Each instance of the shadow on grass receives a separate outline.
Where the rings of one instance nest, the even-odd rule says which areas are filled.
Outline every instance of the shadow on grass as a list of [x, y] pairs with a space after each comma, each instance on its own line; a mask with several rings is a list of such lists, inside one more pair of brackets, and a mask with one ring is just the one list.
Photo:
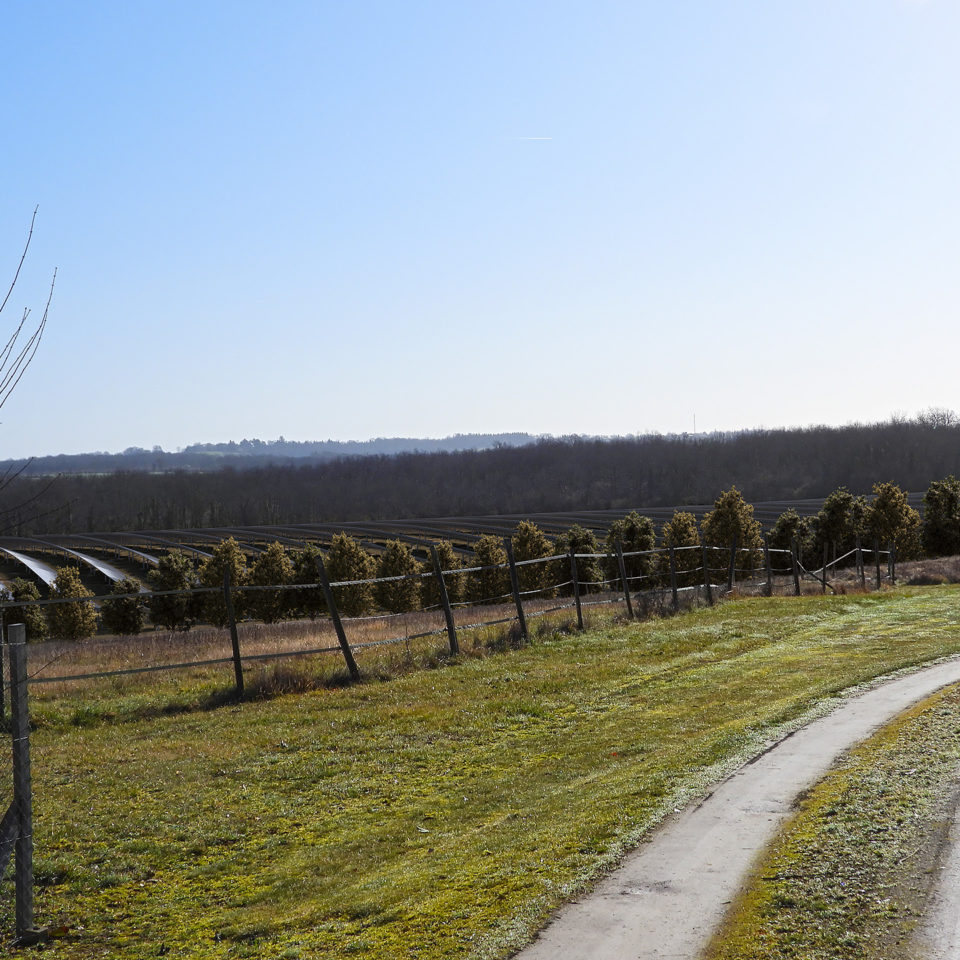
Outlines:
[[[37, 718], [41, 724], [52, 723], [84, 728], [202, 713], [249, 703], [267, 701], [281, 696], [326, 690], [335, 691], [357, 685], [346, 668], [318, 671], [307, 665], [280, 662], [270, 666], [250, 669], [245, 673], [243, 694], [239, 694], [233, 685], [177, 694], [164, 701], [161, 694], [145, 691], [141, 697], [125, 702], [84, 702], [56, 720], [46, 717]], [[398, 650], [386, 659], [374, 661], [362, 666], [360, 683], [387, 682], [419, 670], [452, 667], [467, 660], [508, 653], [525, 646], [517, 624], [512, 624], [501, 629], [481, 631], [455, 656], [444, 648], [427, 651]], [[545, 629], [539, 636], [557, 631]], [[564, 625], [559, 632], [566, 633], [569, 627]]]
[[[245, 674], [243, 694], [239, 693], [234, 685], [196, 691], [192, 694], [175, 694], [165, 701], [156, 693], [145, 692], [143, 696], [127, 702], [88, 702], [80, 704], [57, 720], [41, 716], [34, 719], [41, 725], [53, 724], [84, 728], [202, 713], [248, 703], [268, 701], [281, 696], [326, 690], [335, 691], [357, 685], [346, 668], [319, 671], [290, 663], [280, 663], [265, 669], [251, 670]], [[463, 657], [454, 657], [444, 651], [434, 651], [427, 654], [396, 658], [387, 663], [372, 663], [361, 671], [360, 683], [385, 682], [416, 670], [451, 666], [462, 661]], [[490, 652], [494, 652], [498, 645], [491, 645]]]
[[[325, 690], [340, 690], [357, 685], [345, 667], [319, 670], [310, 665], [286, 661], [264, 666], [248, 666], [245, 672], [243, 693], [239, 694], [233, 685], [164, 692], [147, 688], [127, 699], [82, 702], [71, 710], [66, 704], [61, 712], [35, 715], [34, 724], [38, 726], [63, 726], [87, 728], [202, 713], [285, 696]], [[540, 620], [525, 640], [517, 622], [495, 627], [482, 627], [461, 636], [461, 652], [454, 656], [445, 647], [428, 650], [397, 647], [361, 666], [361, 683], [387, 682], [417, 671], [453, 667], [470, 660], [510, 654], [523, 648], [534, 640], [568, 637], [579, 632], [576, 621], [564, 616]], [[640, 603], [638, 621], [673, 616], [675, 611], [666, 607], [661, 598], [659, 602]], [[584, 628], [588, 631], [606, 623], [627, 622], [625, 617], [604, 617], [591, 614], [584, 617]], [[681, 612], [688, 610], [689, 605], [682, 605]]]
[[[287, 694], [350, 686], [353, 682], [346, 670], [320, 675], [303, 670], [279, 669], [245, 679], [245, 690], [241, 695], [233, 685], [196, 691], [193, 695], [182, 695], [163, 700], [154, 695], [149, 699], [149, 693], [133, 702], [105, 703], [89, 702], [78, 705], [60, 721], [72, 727], [90, 728], [95, 726], [158, 719], [181, 715], [200, 714], [228, 707], [235, 707], [247, 702], [263, 701]], [[37, 718], [39, 724], [45, 725], [50, 722], [49, 717]]]

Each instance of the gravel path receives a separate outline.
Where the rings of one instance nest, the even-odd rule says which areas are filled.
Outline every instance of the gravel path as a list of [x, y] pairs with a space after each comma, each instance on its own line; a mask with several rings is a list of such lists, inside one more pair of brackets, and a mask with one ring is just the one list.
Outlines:
[[[861, 742], [903, 710], [948, 684], [960, 681], [960, 657], [890, 680], [841, 702], [834, 711], [788, 736], [726, 779], [705, 800], [678, 813], [658, 830], [587, 896], [562, 908], [534, 942], [515, 956], [519, 960], [693, 960], [701, 953], [747, 875], [754, 859], [775, 836], [800, 793], [818, 781], [843, 751]], [[960, 894], [960, 848], [956, 844], [945, 871], [952, 869], [956, 892]], [[957, 957], [957, 916], [946, 910], [953, 935], [954, 952], [933, 954], [941, 958]]]

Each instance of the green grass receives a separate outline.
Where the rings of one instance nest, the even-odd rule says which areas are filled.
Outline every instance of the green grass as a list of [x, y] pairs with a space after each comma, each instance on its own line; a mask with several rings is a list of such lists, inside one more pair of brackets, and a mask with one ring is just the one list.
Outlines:
[[708, 953], [711, 960], [890, 960], [917, 956], [912, 934], [923, 905], [939, 843], [950, 820], [955, 777], [960, 754], [960, 689], [951, 686], [908, 711], [856, 749], [807, 795], [799, 810], [762, 858], [753, 880], [742, 893]]
[[581, 635], [547, 635], [524, 649], [367, 684], [198, 710], [196, 693], [184, 693], [176, 714], [163, 714], [169, 687], [159, 688], [153, 716], [143, 693], [107, 695], [80, 718], [75, 704], [40, 703], [34, 743], [39, 920], [71, 929], [43, 950], [50, 958], [123, 957], [403, 958], [504, 957], [542, 923], [552, 909], [595, 876], [667, 812], [705, 789], [738, 758], [755, 751], [775, 726], [797, 721], [823, 697], [890, 671], [960, 651], [960, 591], [941, 587], [875, 595], [738, 601], [664, 621], [613, 625]]

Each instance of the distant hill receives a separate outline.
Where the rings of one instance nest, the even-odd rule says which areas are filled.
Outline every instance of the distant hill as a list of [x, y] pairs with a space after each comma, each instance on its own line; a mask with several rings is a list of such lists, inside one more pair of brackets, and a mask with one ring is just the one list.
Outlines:
[[277, 441], [243, 440], [239, 442], [192, 444], [183, 449], [182, 454], [189, 455], [196, 453], [224, 456], [265, 456], [282, 459], [309, 459], [329, 460], [345, 456], [393, 455], [400, 453], [481, 450], [504, 446], [523, 446], [535, 441], [537, 437], [524, 433], [503, 433], [499, 434], [459, 434], [443, 438], [378, 438], [365, 441], [287, 441], [281, 436]]
[[[182, 471], [207, 472], [223, 468], [250, 469], [278, 465], [320, 464], [346, 457], [389, 456], [405, 453], [428, 453], [490, 450], [502, 447], [517, 447], [534, 443], [538, 438], [526, 433], [501, 433], [497, 434], [460, 434], [443, 438], [379, 438], [362, 441], [302, 441], [246, 439], [219, 443], [195, 443], [175, 452], [164, 451], [159, 445], [151, 449], [131, 447], [120, 453], [95, 452], [71, 455], [63, 454], [33, 458], [23, 472], [23, 476], [80, 475], [100, 475], [121, 472], [165, 473]], [[0, 470], [15, 469], [24, 461], [0, 461]]]

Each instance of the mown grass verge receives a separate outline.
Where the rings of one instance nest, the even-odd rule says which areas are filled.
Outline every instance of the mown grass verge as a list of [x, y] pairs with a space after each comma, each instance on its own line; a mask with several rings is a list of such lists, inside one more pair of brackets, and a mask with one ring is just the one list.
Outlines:
[[803, 799], [799, 810], [764, 855], [752, 882], [741, 894], [707, 954], [711, 960], [777, 960], [794, 957], [809, 960], [891, 960], [916, 957], [915, 925], [922, 912], [940, 842], [956, 805], [955, 779], [960, 757], [960, 688], [950, 687], [911, 709], [852, 752]]
[[[615, 624], [579, 635], [551, 634], [520, 650], [343, 689], [332, 688], [172, 715], [112, 710], [105, 699], [83, 724], [47, 703], [34, 738], [39, 918], [70, 930], [43, 948], [48, 957], [418, 957], [504, 957], [535, 930], [555, 907], [612, 862], [667, 812], [705, 789], [737, 759], [755, 751], [777, 725], [795, 723], [825, 696], [898, 669], [960, 651], [960, 592], [940, 587], [874, 595], [736, 601], [665, 621]], [[10, 882], [4, 886], [4, 929], [10, 930]]]

